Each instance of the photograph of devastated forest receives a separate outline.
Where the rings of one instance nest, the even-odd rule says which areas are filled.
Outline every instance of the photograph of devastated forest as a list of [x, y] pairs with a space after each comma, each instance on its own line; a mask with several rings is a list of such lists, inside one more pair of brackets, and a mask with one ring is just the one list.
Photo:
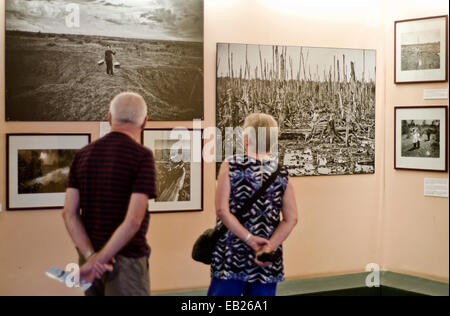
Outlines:
[[236, 44], [224, 44], [217, 46], [217, 94], [216, 125], [225, 136], [225, 127], [241, 127], [245, 118], [250, 113], [261, 112], [273, 115], [280, 125], [279, 158], [288, 168], [291, 176], [345, 175], [375, 173], [375, 102], [376, 80], [376, 51], [351, 49], [299, 47]]

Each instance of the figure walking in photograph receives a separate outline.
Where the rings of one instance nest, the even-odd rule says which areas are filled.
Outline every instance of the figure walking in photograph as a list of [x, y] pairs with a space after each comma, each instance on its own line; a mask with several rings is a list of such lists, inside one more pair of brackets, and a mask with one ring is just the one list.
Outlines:
[[420, 134], [419, 129], [416, 129], [415, 133], [415, 137], [417, 148], [420, 148]]
[[428, 142], [431, 141], [431, 135], [433, 132], [429, 127], [426, 131], [427, 139]]
[[417, 148], [417, 140], [416, 131], [414, 127], [411, 131], [412, 139], [413, 146], [411, 150], [413, 150]]
[[109, 46], [108, 44], [107, 49], [105, 52], [105, 61], [107, 68], [107, 74], [112, 76], [114, 73], [113, 68], [114, 70], [113, 61], [113, 55], [117, 54], [115, 53], [117, 52], [112, 51], [110, 44]]
[[420, 134], [418, 129], [417, 127], [412, 129], [412, 136], [413, 148], [412, 146], [411, 150], [419, 149], [420, 147]]

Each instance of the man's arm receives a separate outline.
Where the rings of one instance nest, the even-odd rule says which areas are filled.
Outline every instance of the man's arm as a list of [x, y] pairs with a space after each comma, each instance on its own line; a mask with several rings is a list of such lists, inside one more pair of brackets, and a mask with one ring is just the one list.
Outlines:
[[111, 261], [114, 257], [136, 234], [139, 230], [141, 226], [147, 210], [148, 200], [149, 198], [147, 194], [139, 193], [133, 193], [131, 196], [129, 205], [126, 217], [124, 221], [117, 229], [104, 247], [95, 258], [100, 264], [105, 264]]
[[66, 192], [65, 203], [64, 205], [63, 216], [65, 224], [71, 238], [78, 249], [82, 255], [86, 256], [88, 254], [93, 252], [94, 248], [87, 234], [81, 219], [79, 211], [79, 207], [80, 199], [79, 190], [74, 188], [68, 188]]

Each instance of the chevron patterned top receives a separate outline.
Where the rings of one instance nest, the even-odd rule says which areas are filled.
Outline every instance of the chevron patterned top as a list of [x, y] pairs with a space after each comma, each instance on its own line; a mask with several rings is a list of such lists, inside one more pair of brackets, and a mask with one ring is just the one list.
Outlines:
[[[284, 281], [284, 273], [282, 257], [270, 267], [264, 268], [258, 266], [255, 262], [255, 254], [253, 250], [237, 237], [228, 231], [219, 241], [214, 252], [211, 267], [211, 278], [240, 280], [251, 283], [272, 283]], [[261, 186], [262, 182], [267, 180], [277, 167], [277, 162], [273, 160], [262, 161], [246, 155], [241, 155], [228, 158], [231, 189], [230, 198], [230, 211], [234, 214], [240, 212], [245, 203]], [[288, 169], [284, 167], [275, 181], [249, 210], [243, 210], [244, 227], [254, 235], [269, 239], [279, 224], [282, 205], [282, 199], [288, 183]], [[217, 227], [224, 225], [217, 219]]]

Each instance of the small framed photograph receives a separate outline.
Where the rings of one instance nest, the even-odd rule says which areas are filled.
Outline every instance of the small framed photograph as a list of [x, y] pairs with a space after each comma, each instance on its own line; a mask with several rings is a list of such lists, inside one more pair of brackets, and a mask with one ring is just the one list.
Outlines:
[[141, 140], [143, 145], [152, 150], [155, 160], [156, 178], [157, 198], [149, 202], [149, 211], [153, 213], [203, 211], [203, 169], [202, 146], [202, 130], [196, 129], [145, 129], [142, 134]]
[[442, 16], [405, 20], [395, 22], [395, 84], [410, 83], [445, 82], [448, 80], [448, 68], [447, 64], [448, 56], [448, 45], [447, 41], [448, 35], [448, 15]]
[[7, 210], [23, 210], [56, 209], [62, 208], [64, 205], [66, 186], [71, 165], [77, 151], [90, 143], [91, 138], [91, 134], [7, 134], [6, 146], [7, 158]]
[[448, 15], [399, 21], [395, 21], [395, 84], [405, 83], [446, 82], [448, 79], [448, 70], [447, 66], [448, 54], [448, 45], [447, 41], [448, 35]]
[[428, 171], [447, 172], [448, 168], [448, 141], [447, 137], [448, 133], [448, 106], [428, 106], [426, 107], [395, 107], [395, 169], [421, 170]]

